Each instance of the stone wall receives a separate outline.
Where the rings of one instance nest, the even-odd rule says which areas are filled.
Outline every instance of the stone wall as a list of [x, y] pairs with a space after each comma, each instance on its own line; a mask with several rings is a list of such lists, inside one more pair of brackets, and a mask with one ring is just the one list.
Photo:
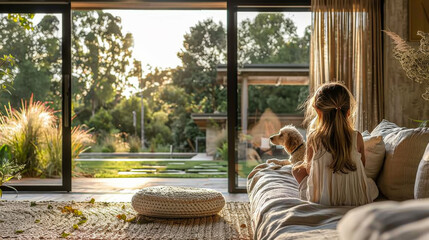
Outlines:
[[[429, 120], [429, 101], [422, 100], [421, 95], [424, 91], [423, 85], [417, 83], [407, 78], [399, 62], [393, 57], [392, 52], [393, 43], [388, 36], [384, 35], [384, 67], [385, 105], [385, 119], [394, 122], [400, 126], [411, 127], [415, 127], [417, 123], [413, 123], [410, 119], [422, 119]], [[384, 0], [384, 29], [392, 31], [396, 33], [405, 39], [408, 39], [408, 0]], [[411, 41], [410, 45], [417, 47], [420, 43]]]

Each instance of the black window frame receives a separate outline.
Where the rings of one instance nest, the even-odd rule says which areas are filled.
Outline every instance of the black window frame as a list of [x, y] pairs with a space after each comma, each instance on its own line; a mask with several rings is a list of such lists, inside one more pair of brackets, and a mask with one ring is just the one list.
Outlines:
[[[274, 12], [279, 11], [310, 11], [311, 0], [285, 0], [281, 1], [269, 0], [231, 0], [227, 1], [211, 0], [189, 0], [185, 1], [181, 0], [157, 0], [141, 1], [135, 0], [132, 9], [178, 9], [182, 10], [187, 9], [225, 9], [219, 6], [212, 8], [210, 4], [205, 7], [197, 8], [192, 4], [199, 3], [204, 3], [221, 4], [226, 2], [227, 20], [227, 108], [228, 152], [228, 192], [233, 193], [244, 193], [248, 191], [244, 188], [237, 187], [237, 168], [236, 163], [237, 157], [236, 153], [237, 145], [236, 141], [237, 131], [237, 108], [238, 110], [237, 92], [237, 12], [248, 11]], [[71, 140], [71, 83], [70, 79], [71, 73], [71, 10], [74, 9], [98, 9], [111, 6], [119, 6], [117, 1], [96, 0], [90, 1], [81, 0], [44, 2], [42, 1], [4, 1], [0, 1], [0, 13], [61, 13], [63, 20], [62, 58], [63, 62], [62, 71], [63, 77], [62, 88], [63, 92], [62, 96], [63, 138], [63, 154], [62, 177], [62, 185], [21, 185], [13, 186], [22, 191], [71, 191], [72, 187]], [[87, 3], [96, 3], [98, 7], [86, 7], [81, 5]], [[122, 9], [132, 8], [126, 6], [126, 2]], [[171, 8], [164, 4], [174, 4]], [[151, 4], [154, 7], [146, 7]], [[141, 4], [141, 7], [135, 7]]]
[[238, 101], [237, 97], [238, 83], [237, 43], [237, 31], [238, 27], [237, 16], [237, 12], [256, 11], [262, 12], [299, 11], [311, 11], [311, 0], [294, 0], [286, 1], [264, 0], [231, 0], [227, 2], [227, 86], [227, 116], [228, 144], [228, 193], [247, 193], [247, 188], [238, 186], [238, 176], [237, 151], [238, 147], [237, 142], [238, 124]]
[[[71, 146], [71, 83], [70, 79], [71, 73], [71, 4], [67, 1], [53, 3], [33, 2], [22, 2], [2, 1], [0, 4], [0, 13], [57, 13], [62, 14], [62, 120], [62, 132], [63, 136], [62, 149], [62, 185], [11, 185], [19, 191], [71, 191], [72, 187], [72, 169]], [[4, 188], [4, 190], [8, 190], [8, 188]]]

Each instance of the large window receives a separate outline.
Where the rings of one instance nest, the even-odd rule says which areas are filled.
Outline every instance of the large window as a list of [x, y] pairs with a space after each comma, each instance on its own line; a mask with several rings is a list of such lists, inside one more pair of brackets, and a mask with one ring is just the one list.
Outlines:
[[305, 131], [302, 126], [303, 118], [302, 104], [306, 101], [309, 93], [308, 78], [310, 39], [310, 29], [311, 13], [305, 9], [297, 9], [284, 7], [279, 10], [253, 7], [240, 8], [239, 4], [234, 6], [237, 11], [234, 16], [230, 13], [229, 21], [233, 21], [237, 31], [227, 39], [232, 43], [236, 42], [237, 49], [235, 56], [229, 58], [233, 62], [228, 62], [229, 70], [236, 68], [236, 72], [229, 72], [225, 71], [224, 75], [232, 78], [228, 83], [232, 91], [237, 93], [229, 95], [228, 102], [231, 106], [228, 118], [233, 137], [228, 146], [235, 146], [228, 156], [234, 156], [234, 160], [229, 160], [230, 172], [229, 178], [230, 184], [230, 191], [245, 191], [247, 176], [255, 166], [271, 158], [286, 159], [290, 157], [282, 146], [272, 145], [269, 139], [271, 135], [276, 134], [283, 126], [291, 124], [298, 128], [305, 138]]
[[[286, 152], [279, 146], [272, 146], [267, 138], [288, 123], [300, 128], [304, 115], [299, 107], [308, 97], [308, 70], [311, 15], [306, 8], [259, 8], [257, 4], [246, 7], [235, 1], [229, 3], [227, 12], [224, 3], [209, 4], [189, 3], [191, 7], [199, 10], [159, 10], [163, 8], [188, 8], [182, 4], [162, 3], [157, 10], [102, 10], [103, 4], [74, 3], [75, 7], [88, 8], [70, 11], [70, 4], [46, 5], [1, 5], [0, 23], [2, 68], [1, 83], [4, 90], [0, 96], [2, 121], [0, 125], [0, 144], [10, 144], [15, 159], [25, 165], [24, 179], [13, 184], [28, 185], [22, 189], [45, 190], [71, 190], [71, 175], [77, 178], [90, 177], [205, 177], [230, 178], [229, 191], [243, 191], [247, 176], [254, 166], [271, 158], [288, 158]], [[37, 185], [47, 185], [56, 187], [32, 188]], [[211, 7], [222, 10], [200, 10]], [[142, 8], [149, 7], [142, 3]]]
[[80, 177], [193, 177], [227, 177], [227, 162], [223, 155], [225, 151], [222, 147], [226, 140], [226, 117], [214, 124], [211, 119], [219, 115], [226, 115], [226, 85], [217, 81], [217, 65], [226, 64], [226, 12], [221, 10], [73, 10], [73, 20], [72, 57], [73, 75], [73, 127], [90, 130], [91, 142], [85, 152], [75, 159], [75, 176]]
[[[0, 82], [1, 86], [0, 95], [0, 145], [9, 147], [12, 158], [8, 160], [22, 166], [21, 174], [23, 178], [21, 181], [11, 182], [20, 190], [70, 190], [70, 121], [68, 98], [70, 68], [69, 23], [68, 17], [71, 7], [67, 4], [35, 6], [29, 5], [0, 5]], [[7, 169], [2, 167], [2, 174], [8, 174]]]

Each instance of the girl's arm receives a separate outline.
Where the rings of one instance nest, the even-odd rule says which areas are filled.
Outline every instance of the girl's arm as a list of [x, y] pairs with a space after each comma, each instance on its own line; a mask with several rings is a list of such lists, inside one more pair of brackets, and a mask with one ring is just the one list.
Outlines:
[[311, 163], [313, 156], [313, 150], [311, 146], [307, 146], [306, 161], [306, 169], [307, 175], [310, 175]]
[[293, 168], [292, 173], [295, 179], [297, 180], [298, 184], [301, 183], [304, 178], [309, 175], [310, 171], [312, 155], [313, 155], [313, 151], [311, 147], [307, 147], [307, 151], [306, 158], [302, 164]]
[[358, 132], [357, 137], [357, 147], [358, 151], [361, 155], [361, 160], [363, 164], [364, 168], [365, 166], [366, 160], [365, 156], [364, 143], [362, 135]]

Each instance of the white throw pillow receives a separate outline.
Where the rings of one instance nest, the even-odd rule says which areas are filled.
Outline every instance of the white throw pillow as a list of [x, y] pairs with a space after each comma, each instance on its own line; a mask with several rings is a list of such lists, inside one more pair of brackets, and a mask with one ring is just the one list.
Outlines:
[[425, 198], [429, 198], [429, 144], [428, 144], [422, 159], [420, 162], [417, 172], [415, 186], [414, 191], [414, 195], [415, 199]]
[[366, 132], [361, 133], [363, 136], [366, 162], [365, 163], [365, 171], [366, 175], [374, 180], [376, 180], [383, 165], [384, 160], [385, 156], [385, 145], [383, 140], [381, 136], [372, 136]]

